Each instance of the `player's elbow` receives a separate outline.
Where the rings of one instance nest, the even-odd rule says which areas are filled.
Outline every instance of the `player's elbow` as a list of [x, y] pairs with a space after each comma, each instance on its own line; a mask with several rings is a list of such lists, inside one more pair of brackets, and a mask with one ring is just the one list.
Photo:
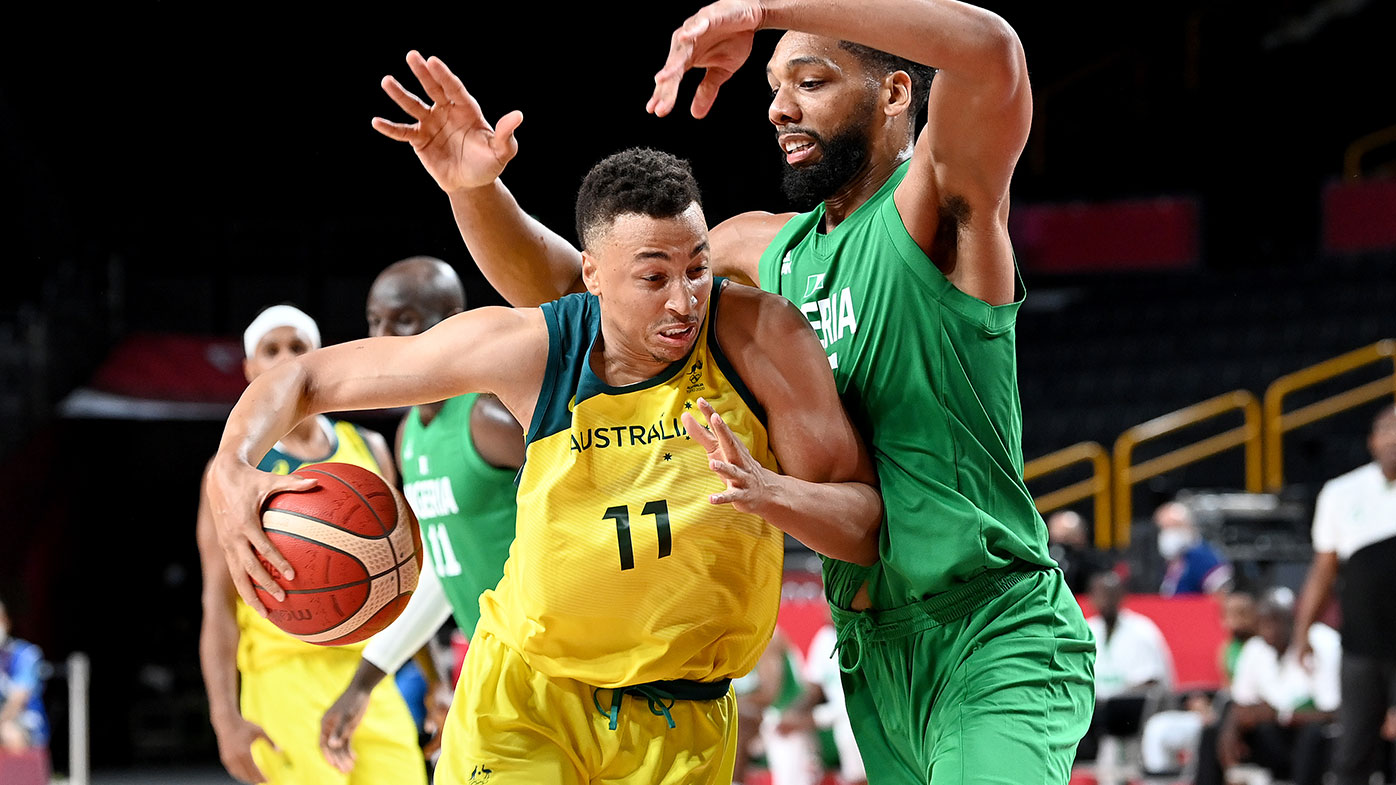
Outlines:
[[1020, 40], [1015, 30], [1000, 16], [986, 12], [976, 50], [974, 78], [981, 83], [980, 95], [999, 95], [1007, 103], [1029, 94], [1029, 87], [1025, 54]]
[[859, 491], [864, 500], [862, 511], [859, 517], [860, 522], [852, 534], [850, 553], [844, 560], [863, 566], [871, 566], [879, 559], [880, 533], [883, 514], [883, 506], [880, 494], [872, 485], [862, 485]]

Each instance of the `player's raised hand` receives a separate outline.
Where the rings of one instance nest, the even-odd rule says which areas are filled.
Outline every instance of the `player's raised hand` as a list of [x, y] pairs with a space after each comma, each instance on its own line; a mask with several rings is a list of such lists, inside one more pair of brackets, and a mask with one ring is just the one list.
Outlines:
[[705, 69], [705, 75], [697, 89], [691, 107], [692, 116], [704, 118], [713, 105], [719, 89], [747, 59], [751, 53], [755, 32], [763, 25], [764, 13], [756, 0], [722, 0], [702, 8], [673, 33], [667, 61], [655, 77], [655, 88], [645, 110], [658, 116], [667, 116], [674, 106], [684, 73], [695, 68]]
[[382, 87], [395, 102], [417, 122], [398, 123], [379, 117], [373, 117], [372, 126], [389, 138], [410, 143], [424, 166], [442, 189], [447, 192], [484, 186], [494, 181], [517, 152], [519, 144], [513, 135], [524, 116], [517, 110], [504, 115], [494, 128], [487, 122], [478, 104], [455, 74], [437, 57], [425, 59], [415, 50], [407, 54], [407, 63], [432, 103], [428, 104], [406, 89], [392, 76], [383, 77]]
[[352, 735], [361, 722], [367, 711], [371, 690], [361, 690], [352, 685], [329, 707], [322, 719], [320, 738], [320, 748], [326, 760], [339, 771], [346, 774], [350, 773], [354, 767], [355, 757], [351, 744]]
[[253, 785], [266, 782], [268, 780], [256, 764], [252, 754], [252, 746], [257, 739], [263, 739], [275, 750], [279, 751], [277, 745], [259, 725], [246, 720], [239, 716], [228, 725], [222, 727], [214, 726], [221, 762], [230, 775], [239, 781]]
[[225, 556], [233, 583], [242, 599], [255, 611], [265, 618], [267, 610], [254, 592], [254, 583], [281, 602], [286, 593], [274, 579], [268, 567], [277, 571], [289, 580], [295, 578], [292, 566], [270, 541], [263, 528], [260, 513], [271, 496], [284, 492], [306, 492], [318, 486], [314, 479], [277, 475], [260, 471], [237, 459], [220, 452], [210, 464], [206, 479], [206, 492], [216, 531]]
[[714, 504], [730, 504], [740, 512], [759, 514], [763, 504], [769, 501], [773, 488], [770, 481], [772, 474], [753, 457], [746, 446], [705, 399], [698, 398], [698, 407], [708, 421], [711, 430], [705, 430], [690, 413], [684, 412], [683, 421], [689, 435], [703, 447], [708, 454], [709, 466], [728, 485], [725, 491], [710, 495], [710, 502]]

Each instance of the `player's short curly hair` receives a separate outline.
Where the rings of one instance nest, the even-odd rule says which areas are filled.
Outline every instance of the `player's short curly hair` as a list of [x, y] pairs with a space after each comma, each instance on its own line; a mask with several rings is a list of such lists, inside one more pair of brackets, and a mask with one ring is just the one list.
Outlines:
[[855, 56], [863, 66], [871, 73], [884, 76], [899, 71], [904, 71], [911, 77], [911, 117], [913, 124], [926, 109], [930, 86], [936, 72], [934, 68], [905, 59], [874, 48], [848, 41], [840, 40], [839, 47]]
[[700, 191], [689, 164], [686, 160], [664, 152], [647, 148], [632, 148], [612, 155], [597, 163], [585, 177], [578, 194], [576, 206], [576, 227], [579, 238], [584, 248], [591, 249], [602, 231], [618, 216], [629, 213], [640, 214], [655, 218], [668, 218], [680, 215], [692, 204], [701, 204]]

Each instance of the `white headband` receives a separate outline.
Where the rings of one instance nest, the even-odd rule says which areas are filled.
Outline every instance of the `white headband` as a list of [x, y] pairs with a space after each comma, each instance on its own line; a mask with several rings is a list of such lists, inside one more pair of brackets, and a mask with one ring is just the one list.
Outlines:
[[252, 357], [260, 340], [273, 330], [282, 327], [292, 327], [305, 334], [310, 340], [313, 350], [321, 347], [321, 338], [317, 324], [312, 318], [296, 307], [288, 305], [276, 305], [263, 310], [244, 331], [243, 340], [246, 357]]

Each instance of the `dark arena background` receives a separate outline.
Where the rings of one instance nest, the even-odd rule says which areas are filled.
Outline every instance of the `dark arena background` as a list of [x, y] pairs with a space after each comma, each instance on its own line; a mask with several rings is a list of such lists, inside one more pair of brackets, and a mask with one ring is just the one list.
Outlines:
[[[371, 129], [372, 116], [405, 119], [378, 86], [389, 72], [417, 91], [403, 56], [412, 47], [445, 59], [492, 120], [521, 108], [520, 152], [503, 177], [526, 210], [573, 240], [573, 197], [584, 173], [598, 158], [633, 145], [655, 146], [692, 160], [711, 224], [747, 209], [785, 210], [762, 67], [778, 35], [769, 31], [703, 122], [687, 116], [693, 76], [673, 117], [658, 120], [643, 111], [672, 30], [699, 6], [668, 3], [547, 5], [326, 7], [319, 13], [232, 4], [194, 7], [145, 1], [119, 11], [45, 11], [42, 21], [8, 25], [0, 40], [0, 265], [0, 588], [18, 636], [41, 645], [54, 670], [47, 684], [54, 771], [69, 776], [71, 654], [91, 658], [87, 729], [92, 782], [223, 782], [197, 661], [200, 574], [193, 533], [199, 478], [241, 384], [239, 334], [262, 306], [290, 300], [318, 318], [327, 344], [363, 336], [367, 285], [389, 262], [420, 253], [448, 260], [465, 280], [471, 306], [502, 303], [472, 264], [444, 198], [408, 148]], [[1016, 29], [1026, 50], [1035, 98], [1034, 128], [1014, 175], [1011, 229], [1028, 297], [1018, 319], [1017, 346], [1029, 484], [1044, 511], [1079, 510], [1138, 596], [1157, 592], [1162, 569], [1151, 514], [1166, 499], [1191, 498], [1203, 528], [1252, 586], [1301, 586], [1308, 563], [1312, 499], [1324, 481], [1366, 462], [1370, 417], [1396, 391], [1396, 102], [1392, 98], [1396, 4], [1379, 0], [1188, 1], [1172, 3], [987, 3]], [[1275, 380], [1358, 350], [1336, 375], [1281, 395]], [[792, 543], [788, 560], [790, 604], [809, 603], [810, 554]], [[1281, 419], [1265, 402], [1290, 412], [1340, 395], [1311, 422]], [[391, 434], [391, 413], [358, 419]]]

